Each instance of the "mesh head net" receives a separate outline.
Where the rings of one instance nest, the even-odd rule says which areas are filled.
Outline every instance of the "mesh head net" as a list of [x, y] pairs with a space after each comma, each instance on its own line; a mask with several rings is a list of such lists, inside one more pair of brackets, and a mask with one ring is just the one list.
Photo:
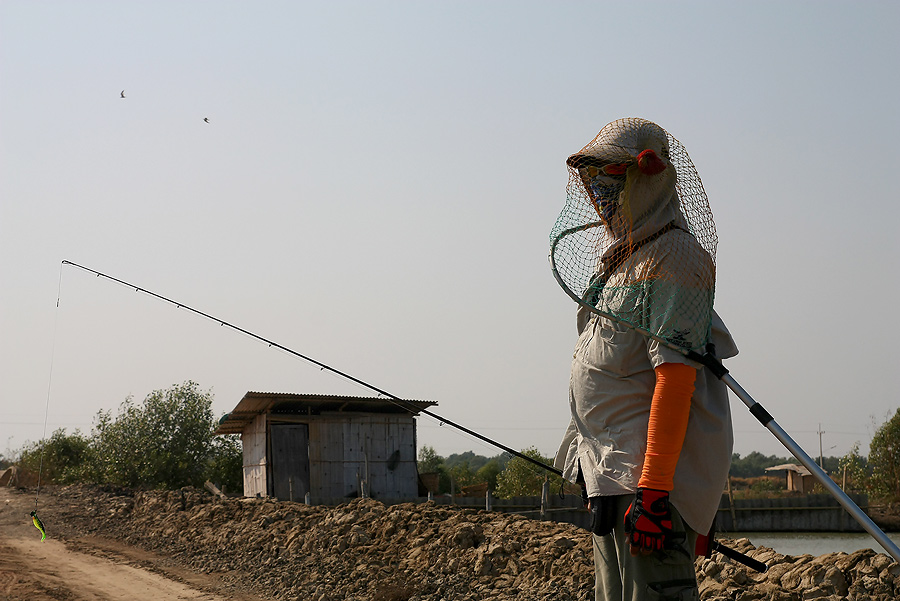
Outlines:
[[551, 233], [551, 260], [557, 280], [571, 296], [597, 313], [617, 320], [685, 350], [703, 351], [709, 337], [714, 292], [716, 236], [713, 218], [699, 176], [684, 147], [661, 127], [645, 119], [625, 118], [606, 125], [592, 141], [566, 161], [570, 172], [566, 203]]

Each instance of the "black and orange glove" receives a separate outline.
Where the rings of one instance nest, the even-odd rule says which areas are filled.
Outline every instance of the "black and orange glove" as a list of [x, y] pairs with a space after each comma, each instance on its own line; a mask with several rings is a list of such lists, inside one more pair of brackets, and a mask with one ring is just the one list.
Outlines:
[[624, 530], [629, 539], [631, 555], [647, 555], [655, 551], [661, 551], [666, 548], [667, 539], [672, 536], [672, 519], [669, 501], [669, 492], [644, 488], [638, 488], [634, 500], [626, 512], [624, 520]]

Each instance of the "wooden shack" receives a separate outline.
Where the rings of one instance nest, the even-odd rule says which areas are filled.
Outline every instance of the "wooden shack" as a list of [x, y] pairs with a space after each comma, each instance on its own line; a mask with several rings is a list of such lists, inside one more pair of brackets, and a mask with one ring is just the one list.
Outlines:
[[817, 481], [808, 469], [802, 465], [792, 464], [784, 464], [766, 468], [766, 472], [786, 471], [786, 487], [788, 491], [804, 494], [810, 493]]
[[322, 501], [361, 496], [385, 499], [412, 499], [419, 495], [419, 481], [416, 464], [416, 438], [415, 417], [419, 411], [437, 403], [429, 401], [396, 401], [380, 398], [280, 393], [247, 392], [235, 408], [221, 419], [215, 435], [240, 434], [243, 448], [243, 492], [245, 497], [267, 496], [285, 500], [303, 501], [308, 493], [311, 500]]

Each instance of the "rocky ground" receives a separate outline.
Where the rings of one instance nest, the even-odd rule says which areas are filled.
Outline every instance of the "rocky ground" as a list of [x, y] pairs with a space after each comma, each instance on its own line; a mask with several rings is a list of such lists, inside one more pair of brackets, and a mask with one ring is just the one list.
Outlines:
[[[593, 600], [592, 557], [588, 532], [571, 525], [537, 521], [518, 516], [427, 503], [386, 506], [375, 500], [359, 499], [334, 508], [258, 499], [217, 499], [205, 491], [186, 489], [175, 491], [133, 491], [74, 486], [44, 488], [38, 506], [51, 536], [89, 547], [85, 541], [107, 540], [166, 559], [155, 566], [206, 576], [226, 598], [250, 595], [263, 599], [310, 601], [353, 600], [368, 601], [507, 600]], [[868, 550], [819, 556], [785, 556], [745, 540], [720, 541], [770, 565], [768, 572], [759, 574], [714, 553], [713, 558], [696, 560], [702, 600], [748, 601], [864, 600], [886, 601], [900, 598], [900, 566], [887, 555]], [[35, 492], [22, 490], [18, 494], [33, 504]]]

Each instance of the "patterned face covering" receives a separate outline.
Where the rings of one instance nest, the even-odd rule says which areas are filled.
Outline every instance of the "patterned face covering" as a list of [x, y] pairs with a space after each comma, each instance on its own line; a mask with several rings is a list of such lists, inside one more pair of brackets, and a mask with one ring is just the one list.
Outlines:
[[625, 176], [612, 176], [606, 175], [601, 173], [589, 180], [587, 184], [587, 188], [592, 198], [592, 200], [599, 208], [600, 215], [608, 225], [621, 204], [621, 194], [624, 189], [625, 183]]

